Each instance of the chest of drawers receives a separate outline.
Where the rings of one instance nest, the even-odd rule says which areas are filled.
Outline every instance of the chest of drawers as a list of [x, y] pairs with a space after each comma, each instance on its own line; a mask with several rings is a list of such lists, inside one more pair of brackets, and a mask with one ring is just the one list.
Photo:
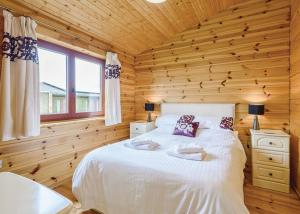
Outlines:
[[284, 132], [280, 130], [250, 130], [251, 134], [252, 154], [252, 175], [253, 185], [278, 191], [285, 192], [289, 192], [290, 186], [290, 158], [289, 147], [290, 139], [289, 135]]

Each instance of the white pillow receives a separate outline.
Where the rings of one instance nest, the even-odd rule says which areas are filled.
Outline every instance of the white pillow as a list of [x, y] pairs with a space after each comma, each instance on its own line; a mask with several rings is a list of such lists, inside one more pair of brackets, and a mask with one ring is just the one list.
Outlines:
[[[221, 117], [202, 116], [196, 116], [195, 114], [195, 120], [194, 118], [193, 122], [199, 122], [199, 128], [202, 129], [210, 129], [218, 127], [220, 125]], [[175, 126], [177, 122], [182, 115], [168, 114], [170, 115], [167, 115], [161, 116], [156, 119], [156, 125], [157, 127], [168, 126], [173, 126], [175, 129]]]
[[174, 130], [174, 127], [176, 126], [167, 125], [163, 125], [159, 127], [158, 126], [156, 130], [162, 133], [171, 134], [173, 134]]
[[192, 121], [197, 122], [199, 122], [199, 128], [206, 129], [214, 129], [218, 127], [219, 127], [221, 121], [221, 117], [205, 116], [196, 116], [194, 120]]
[[182, 115], [177, 115], [169, 114], [171, 115], [166, 115], [158, 117], [156, 120], [156, 126], [158, 127], [167, 126], [171, 126], [175, 127], [175, 126], [177, 122], [181, 116]]

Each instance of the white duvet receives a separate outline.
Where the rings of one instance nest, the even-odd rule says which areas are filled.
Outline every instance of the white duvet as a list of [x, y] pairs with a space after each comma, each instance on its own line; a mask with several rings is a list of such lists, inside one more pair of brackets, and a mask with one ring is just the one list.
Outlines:
[[[159, 128], [138, 137], [142, 139], [150, 139], [161, 144], [161, 149], [154, 151], [135, 150], [124, 146], [125, 141], [102, 147], [93, 151], [86, 155], [77, 168], [73, 177], [73, 192], [84, 209], [96, 209], [106, 214], [216, 214], [240, 214], [249, 213], [244, 203], [243, 188], [243, 170], [246, 159], [244, 151], [240, 142], [233, 132], [209, 129], [202, 130], [197, 138], [192, 138], [172, 135]], [[166, 150], [175, 144], [198, 143], [203, 146], [207, 154], [203, 161], [194, 161], [176, 158], [166, 154]]]

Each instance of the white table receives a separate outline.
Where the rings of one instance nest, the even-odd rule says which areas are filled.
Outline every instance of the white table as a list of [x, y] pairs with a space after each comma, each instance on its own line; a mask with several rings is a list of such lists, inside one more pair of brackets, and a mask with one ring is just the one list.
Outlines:
[[0, 175], [0, 213], [3, 214], [53, 214], [57, 213], [61, 214], [70, 212], [72, 208], [72, 202], [63, 196], [56, 192], [38, 183], [26, 178], [12, 173], [6, 172], [2, 172]]

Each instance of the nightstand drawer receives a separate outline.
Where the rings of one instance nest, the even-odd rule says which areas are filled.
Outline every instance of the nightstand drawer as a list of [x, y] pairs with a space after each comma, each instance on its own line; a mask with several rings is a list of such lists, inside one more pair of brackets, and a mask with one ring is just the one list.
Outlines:
[[255, 178], [262, 179], [270, 181], [282, 183], [287, 184], [289, 184], [289, 169], [273, 167], [264, 165], [256, 164], [254, 164], [253, 169], [253, 177]]
[[147, 126], [146, 124], [138, 123], [134, 123], [130, 125], [130, 132], [139, 133], [145, 133], [147, 130]]
[[253, 149], [253, 154], [252, 152], [253, 158], [253, 163], [270, 165], [272, 166], [289, 168], [289, 155], [288, 153], [280, 152], [265, 150], [257, 149]]
[[264, 136], [257, 135], [253, 136], [253, 145], [252, 143], [253, 148], [257, 148], [269, 150], [280, 151], [285, 152], [289, 152], [289, 138], [287, 137], [276, 137]]
[[289, 184], [275, 183], [277, 182], [268, 181], [261, 179], [255, 179], [254, 177], [253, 181], [253, 185], [256, 186], [269, 189], [283, 192], [289, 193], [289, 188], [290, 190]]

